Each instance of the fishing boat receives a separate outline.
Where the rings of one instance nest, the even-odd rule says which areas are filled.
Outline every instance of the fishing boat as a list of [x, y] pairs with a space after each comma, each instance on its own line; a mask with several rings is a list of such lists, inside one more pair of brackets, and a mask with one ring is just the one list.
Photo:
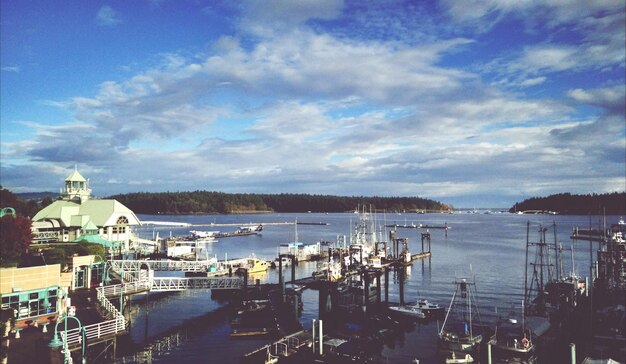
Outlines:
[[440, 341], [442, 348], [450, 351], [471, 352], [478, 348], [483, 338], [479, 328], [477, 327], [474, 318], [475, 314], [480, 322], [478, 309], [475, 297], [475, 283], [466, 281], [468, 280], [464, 278], [455, 280], [456, 289], [454, 293], [439, 335]]
[[404, 315], [422, 319], [426, 317], [425, 313], [416, 305], [400, 305], [396, 306], [389, 306], [389, 310], [393, 311], [392, 312]]
[[246, 259], [244, 266], [239, 268], [240, 271], [247, 270], [248, 274], [253, 274], [258, 273], [265, 272], [269, 269], [270, 265], [267, 261], [258, 258], [253, 255]]
[[526, 326], [523, 314], [522, 317], [522, 322], [516, 319], [513, 313], [507, 317], [498, 319], [495, 331], [490, 341], [494, 355], [498, 357], [503, 357], [509, 359], [526, 359], [534, 353], [535, 347], [531, 332]]

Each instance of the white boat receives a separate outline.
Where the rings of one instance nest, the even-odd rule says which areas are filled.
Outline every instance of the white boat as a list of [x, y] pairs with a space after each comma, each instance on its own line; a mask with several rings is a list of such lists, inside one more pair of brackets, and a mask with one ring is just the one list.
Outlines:
[[276, 258], [273, 263], [274, 266], [277, 267], [279, 266], [279, 263], [283, 265], [282, 266], [283, 268], [291, 265], [291, 259], [283, 256], [284, 257], [278, 258]]
[[415, 306], [421, 310], [426, 314], [429, 315], [433, 315], [441, 313], [445, 312], [444, 311], [444, 307], [434, 303], [432, 303], [425, 299], [422, 299], [418, 300]]
[[417, 318], [425, 318], [426, 316], [422, 310], [417, 307], [417, 305], [401, 305], [403, 306], [397, 305], [399, 306], [389, 306], [389, 309], [393, 312], [404, 315], [411, 316]]
[[218, 233], [219, 235], [220, 231], [205, 231], [191, 230], [190, 233], [192, 238], [195, 239], [210, 238], [214, 238]]
[[478, 315], [478, 308], [475, 299], [475, 283], [468, 282], [464, 278], [455, 281], [456, 289], [453, 296], [439, 335], [442, 346], [450, 351], [455, 351], [467, 353], [475, 351], [479, 346], [483, 338], [475, 324], [474, 315]]
[[450, 356], [451, 357], [446, 358], [445, 364], [458, 364], [473, 363], [474, 361], [473, 357], [469, 354], [460, 354], [460, 357], [457, 357], [457, 354], [453, 351]]

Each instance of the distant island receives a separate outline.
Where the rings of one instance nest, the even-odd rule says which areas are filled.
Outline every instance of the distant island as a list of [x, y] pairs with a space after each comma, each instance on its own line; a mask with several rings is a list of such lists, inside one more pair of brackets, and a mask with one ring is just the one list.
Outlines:
[[513, 213], [528, 211], [540, 211], [571, 215], [626, 215], [626, 192], [616, 193], [599, 194], [577, 195], [566, 193], [556, 194], [545, 197], [533, 197], [516, 204], [508, 210]]
[[212, 214], [283, 212], [289, 213], [298, 212], [340, 212], [353, 211], [359, 206], [370, 206], [378, 211], [399, 212], [414, 212], [427, 210], [447, 211], [452, 208], [440, 202], [418, 197], [374, 197], [354, 196], [350, 197], [327, 195], [295, 194], [236, 194], [206, 191], [196, 191], [192, 192], [136, 193], [123, 194], [107, 197], [119, 201], [137, 213], [150, 214]]

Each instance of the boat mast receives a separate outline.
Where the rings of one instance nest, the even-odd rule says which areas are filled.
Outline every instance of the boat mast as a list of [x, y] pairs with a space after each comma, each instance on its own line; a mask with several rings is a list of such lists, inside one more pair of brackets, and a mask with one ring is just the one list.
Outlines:
[[557, 266], [556, 269], [557, 280], [560, 281], [561, 279], [561, 274], [562, 264], [560, 251], [558, 250], [557, 243], [557, 238], [556, 223], [557, 222], [553, 221], [553, 227], [554, 245], [556, 261]]
[[528, 300], [529, 295], [528, 288], [528, 267], [529, 263], [528, 261], [529, 241], [529, 235], [530, 221], [527, 221], [527, 225], [526, 244], [526, 249], [525, 266], [525, 270], [524, 291], [524, 300]]
[[452, 308], [454, 302], [459, 288], [458, 282], [455, 282], [456, 286], [455, 291], [454, 293], [448, 309], [442, 325], [442, 327], [439, 334], [441, 338], [442, 335]]
[[466, 286], [468, 291], [467, 294], [468, 313], [469, 315], [469, 323], [470, 339], [473, 340], [473, 334], [472, 315], [472, 310], [471, 291], [471, 284], [470, 286]]

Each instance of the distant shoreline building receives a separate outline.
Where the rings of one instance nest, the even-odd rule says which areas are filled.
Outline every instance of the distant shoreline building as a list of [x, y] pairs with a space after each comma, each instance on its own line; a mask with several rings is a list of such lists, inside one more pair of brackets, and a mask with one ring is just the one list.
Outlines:
[[37, 213], [33, 218], [32, 223], [34, 235], [33, 244], [68, 242], [76, 242], [84, 240], [100, 244], [110, 249], [114, 243], [121, 244], [122, 251], [128, 251], [130, 242], [134, 237], [131, 230], [133, 226], [142, 225], [133, 211], [114, 199], [98, 199], [92, 198], [88, 181], [75, 169], [65, 180], [65, 186], [61, 193], [60, 198]]

